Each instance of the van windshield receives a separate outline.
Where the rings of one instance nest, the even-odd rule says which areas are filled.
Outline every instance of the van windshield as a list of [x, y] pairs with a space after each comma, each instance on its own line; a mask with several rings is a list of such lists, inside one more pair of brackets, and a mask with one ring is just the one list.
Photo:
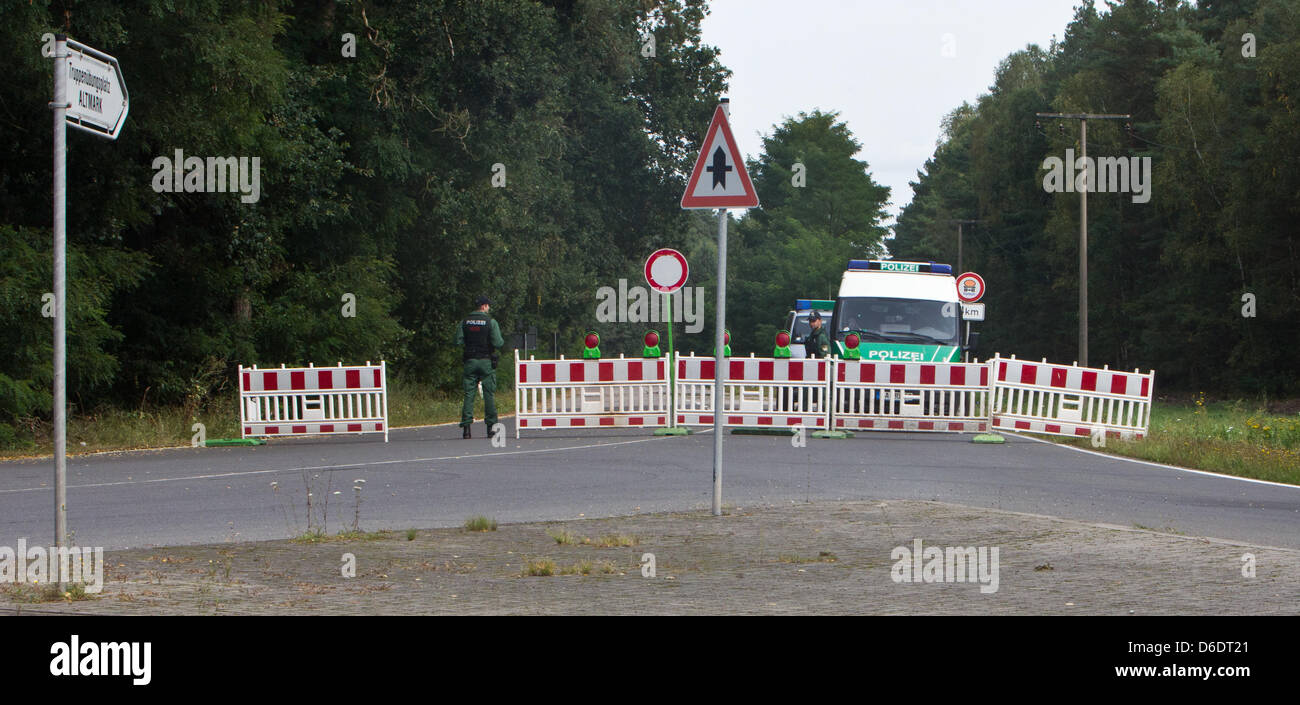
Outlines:
[[924, 344], [959, 345], [959, 309], [956, 303], [928, 300], [870, 297], [840, 297], [837, 301], [833, 322], [836, 339], [842, 340], [850, 330], [864, 333], [864, 342], [886, 342]]

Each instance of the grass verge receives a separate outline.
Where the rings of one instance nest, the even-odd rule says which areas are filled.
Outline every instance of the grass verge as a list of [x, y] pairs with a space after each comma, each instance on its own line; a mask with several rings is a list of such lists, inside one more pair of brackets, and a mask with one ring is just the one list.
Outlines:
[[[67, 445], [69, 455], [119, 450], [190, 446], [194, 436], [193, 423], [203, 423], [206, 439], [240, 437], [238, 406], [233, 394], [225, 393], [220, 397], [212, 399], [198, 412], [192, 414], [182, 406], [159, 407], [144, 403], [136, 410], [103, 408], [85, 413], [73, 408], [68, 418]], [[389, 418], [391, 427], [429, 425], [459, 421], [462, 395], [395, 380], [389, 384]], [[38, 457], [53, 454], [52, 426], [47, 420], [27, 419], [18, 424], [16, 438], [0, 447], [0, 458]], [[514, 396], [510, 389], [498, 385], [496, 396], [498, 414], [505, 415], [514, 413]], [[481, 394], [476, 403], [476, 412], [481, 415], [483, 404]]]
[[1245, 402], [1208, 402], [1198, 399], [1188, 404], [1155, 403], [1152, 409], [1149, 431], [1145, 439], [1129, 441], [1107, 438], [1104, 447], [1094, 447], [1090, 438], [1044, 437], [1053, 441], [1107, 453], [1165, 464], [1269, 481], [1300, 485], [1300, 414], [1288, 415], [1268, 412]]

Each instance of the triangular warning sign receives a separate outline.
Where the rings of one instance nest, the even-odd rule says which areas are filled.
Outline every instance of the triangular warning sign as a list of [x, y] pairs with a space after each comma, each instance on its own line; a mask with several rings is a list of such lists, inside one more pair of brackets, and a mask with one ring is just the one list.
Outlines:
[[681, 201], [681, 208], [686, 209], [746, 208], [759, 206], [758, 197], [741, 158], [722, 106], [718, 106], [706, 134], [701, 152], [695, 164]]

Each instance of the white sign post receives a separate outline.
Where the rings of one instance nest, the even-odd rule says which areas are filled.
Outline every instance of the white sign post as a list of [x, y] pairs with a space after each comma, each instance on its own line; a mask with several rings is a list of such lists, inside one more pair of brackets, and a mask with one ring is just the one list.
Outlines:
[[[722, 441], [724, 422], [724, 387], [727, 371], [723, 355], [725, 348], [726, 244], [728, 215], [727, 208], [758, 207], [759, 201], [729, 126], [729, 100], [722, 98], [703, 140], [701, 151], [687, 184], [681, 203], [683, 209], [718, 209], [718, 256], [715, 351], [714, 425], [714, 479], [712, 512], [716, 517], [721, 515]], [[702, 178], [706, 171], [708, 178]]]
[[[129, 110], [129, 100], [117, 59], [60, 35], [55, 37], [54, 68], [54, 96], [50, 106], [54, 112], [53, 139], [53, 279], [55, 302], [53, 341], [53, 428], [55, 471], [55, 543], [59, 548], [66, 545], [67, 521], [66, 478], [66, 131], [67, 125], [115, 140]], [[61, 565], [57, 579], [61, 592], [66, 586], [66, 577]]]

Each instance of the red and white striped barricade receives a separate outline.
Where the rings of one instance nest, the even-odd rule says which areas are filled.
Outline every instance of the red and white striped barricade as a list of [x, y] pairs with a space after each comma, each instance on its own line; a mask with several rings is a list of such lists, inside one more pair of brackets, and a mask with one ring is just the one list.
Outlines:
[[670, 418], [667, 366], [666, 359], [619, 358], [599, 360], [594, 359], [552, 360], [521, 359], [515, 350], [516, 381], [516, 438], [522, 429], [631, 427], [668, 427]]
[[1017, 360], [995, 357], [990, 363], [994, 369], [992, 415], [992, 427], [999, 429], [1071, 436], [1090, 436], [1103, 433], [1108, 436], [1125, 438], [1144, 437], [1148, 428], [1154, 373], [1110, 371], [1107, 367], [1100, 370], [1040, 362]]
[[836, 430], [854, 430], [858, 429], [951, 432], [981, 432], [987, 430], [989, 421], [989, 368], [987, 364], [971, 363], [897, 363], [878, 361], [837, 359], [835, 379], [832, 389], [834, 425]]
[[375, 365], [343, 366], [323, 367], [264, 369], [239, 367], [241, 437], [383, 433], [387, 443], [388, 437], [386, 378], [386, 362]]
[[[724, 385], [724, 425], [735, 427], [788, 427], [801, 426], [808, 429], [828, 429], [830, 421], [829, 394], [832, 362], [828, 359], [757, 358], [752, 355], [748, 358], [727, 358], [728, 372]], [[714, 424], [714, 382], [715, 358], [692, 356], [678, 358], [677, 389], [674, 401], [677, 425], [708, 426]]]

